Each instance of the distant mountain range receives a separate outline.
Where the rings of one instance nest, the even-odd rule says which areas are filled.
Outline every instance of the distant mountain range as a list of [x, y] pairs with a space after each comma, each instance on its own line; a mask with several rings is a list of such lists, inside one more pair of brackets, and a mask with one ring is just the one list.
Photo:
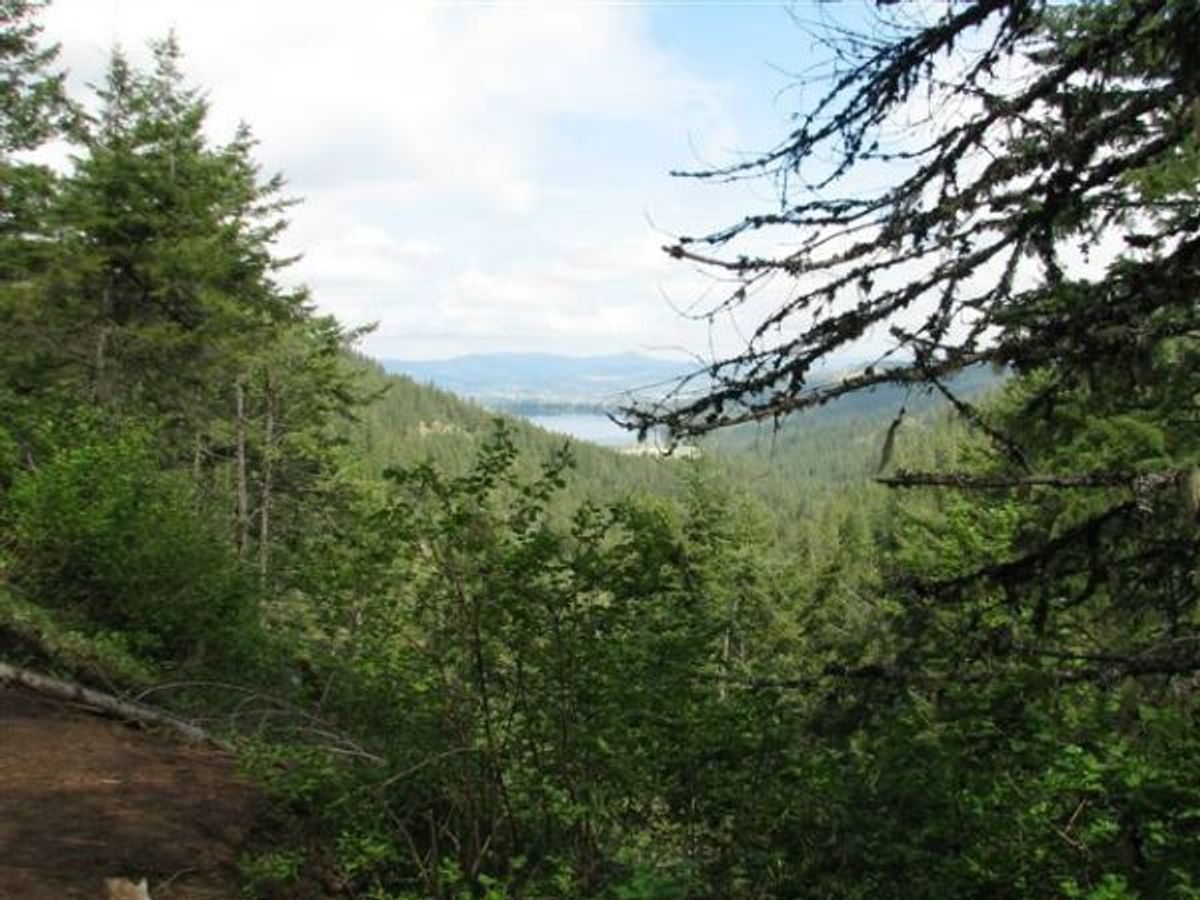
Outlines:
[[[489, 353], [434, 360], [378, 360], [387, 372], [406, 376], [419, 383], [427, 384], [473, 400], [491, 410], [532, 418], [570, 415], [601, 416], [633, 399], [649, 402], [665, 396], [680, 378], [696, 370], [698, 364], [652, 357], [634, 353], [579, 357], [547, 353]], [[814, 409], [795, 420], [810, 426], [816, 422], [893, 416], [903, 404], [913, 413], [939, 406], [945, 401], [930, 389], [890, 384], [853, 394], [834, 403]], [[975, 366], [948, 379], [949, 386], [966, 398], [996, 386], [1003, 378], [986, 366]], [[814, 384], [855, 374], [862, 365], [828, 366], [814, 376]], [[703, 389], [702, 379], [692, 386]]]
[[579, 357], [547, 353], [489, 353], [434, 360], [379, 359], [386, 372], [405, 375], [420, 383], [426, 383], [497, 407], [513, 401], [533, 401], [569, 405], [613, 405], [631, 396], [655, 396], [664, 392], [677, 380], [695, 369], [695, 365], [684, 361], [662, 359], [634, 353]]

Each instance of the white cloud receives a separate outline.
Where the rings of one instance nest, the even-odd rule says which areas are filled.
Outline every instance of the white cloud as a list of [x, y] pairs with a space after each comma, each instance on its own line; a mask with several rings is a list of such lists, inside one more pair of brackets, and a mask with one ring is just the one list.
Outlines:
[[76, 85], [98, 80], [114, 39], [138, 62], [146, 62], [145, 42], [177, 29], [190, 79], [209, 93], [214, 136], [226, 138], [238, 120], [248, 121], [261, 141], [258, 154], [268, 171], [282, 171], [304, 203], [294, 209], [284, 251], [304, 254], [292, 275], [309, 283], [318, 305], [352, 323], [380, 321], [366, 348], [381, 355], [429, 356], [498, 348], [604, 352], [692, 343], [705, 331], [681, 321], [660, 297], [660, 286], [696, 283], [660, 254], [661, 237], [646, 222], [647, 211], [669, 217], [668, 224], [695, 220], [694, 207], [713, 209], [712, 195], [666, 178], [666, 169], [691, 160], [690, 140], [703, 136], [702, 154], [739, 144], [727, 85], [698, 76], [654, 41], [645, 9], [623, 4], [569, 3], [467, 5], [347, 0], [332, 6], [286, 0], [56, 0], [44, 17], [48, 37], [61, 42]]

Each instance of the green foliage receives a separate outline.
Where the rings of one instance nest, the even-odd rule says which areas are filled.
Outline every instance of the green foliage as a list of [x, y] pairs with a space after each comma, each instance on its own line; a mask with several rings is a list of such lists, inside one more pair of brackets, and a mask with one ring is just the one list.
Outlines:
[[18, 473], [6, 499], [13, 586], [49, 607], [65, 611], [105, 629], [120, 629], [136, 652], [163, 662], [194, 662], [226, 652], [253, 632], [256, 585], [235, 559], [218, 526], [200, 510], [202, 499], [183, 477], [162, 471], [149, 432], [128, 421], [112, 431], [86, 422], [64, 430], [63, 448], [36, 469]]
[[272, 896], [296, 886], [303, 872], [304, 858], [298, 851], [282, 849], [269, 851], [256, 855], [245, 855], [238, 859], [238, 867], [244, 880], [247, 895], [251, 897]]
[[94, 625], [72, 626], [52, 610], [14, 595], [7, 587], [0, 587], [0, 640], [6, 657], [18, 664], [29, 666], [61, 669], [63, 674], [80, 677], [88, 681], [108, 684], [149, 685], [153, 679], [153, 669], [133, 654], [123, 631], [97, 631]]
[[0, 171], [8, 174], [8, 157], [11, 152], [35, 147], [54, 134], [63, 123], [67, 112], [67, 106], [63, 93], [63, 75], [48, 71], [57, 54], [57, 47], [40, 46], [38, 39], [41, 30], [34, 16], [45, 0], [3, 0], [0, 4]]
[[[344, 351], [356, 335], [311, 312], [304, 290], [284, 289], [275, 280], [288, 261], [273, 254], [289, 201], [281, 197], [281, 179], [262, 177], [252, 157], [254, 140], [243, 127], [228, 144], [214, 147], [205, 134], [207, 103], [183, 76], [179, 45], [172, 35], [154, 46], [154, 66], [143, 73], [117, 52], [98, 91], [99, 111], [72, 132], [81, 152], [62, 178], [42, 178], [32, 169], [4, 169], [5, 187], [36, 199], [0, 238], [13, 248], [0, 271], [0, 412], [5, 420], [0, 452], [0, 491], [12, 486], [13, 540], [21, 555], [13, 575], [30, 597], [89, 619], [98, 627], [128, 630], [136, 646], [164, 660], [198, 660], [238, 635], [255, 644], [260, 592], [278, 601], [295, 583], [297, 562], [294, 552], [330, 491], [340, 450], [337, 422], [362, 400]], [[13, 6], [13, 39], [3, 45], [30, 79], [54, 54], [36, 50], [32, 3]], [[72, 430], [47, 423], [76, 421], [81, 408], [93, 408], [102, 427]], [[125, 441], [109, 440], [118, 423], [153, 423]], [[25, 82], [16, 79], [4, 99], [18, 101]], [[286, 603], [261, 606], [284, 618]], [[15, 115], [7, 105], [0, 112], [5, 127]]]
[[304, 317], [303, 292], [283, 291], [275, 282], [275, 272], [285, 264], [270, 253], [289, 202], [279, 197], [280, 179], [262, 179], [252, 159], [253, 139], [243, 128], [227, 146], [212, 147], [204, 134], [207, 106], [199, 91], [185, 83], [178, 43], [171, 37], [154, 45], [155, 66], [148, 74], [136, 70], [117, 52], [98, 91], [101, 109], [84, 134], [85, 153], [65, 180], [55, 212], [62, 226], [57, 253], [38, 282], [46, 312], [68, 326], [69, 342], [57, 348], [58, 378], [92, 399], [114, 407], [155, 413], [181, 443], [178, 452], [191, 454], [197, 430], [202, 434], [214, 416], [228, 415], [232, 384], [258, 349], [270, 345], [285, 325]]
[[[7, 659], [139, 687], [182, 667], [214, 677], [182, 699], [256, 737], [242, 742], [245, 769], [279, 799], [278, 832], [241, 862], [250, 892], [277, 895], [308, 888], [317, 869], [360, 898], [435, 898], [1200, 897], [1197, 472], [1200, 462], [1200, 346], [1195, 339], [1195, 140], [1184, 98], [1129, 77], [1184, 58], [1172, 35], [1195, 32], [1188, 4], [1127, 2], [1038, 11], [1013, 3], [997, 48], [1027, 40], [1100, 48], [1080, 64], [1097, 78], [1124, 77], [1127, 90], [1103, 95], [1073, 80], [1046, 102], [1056, 129], [1090, 109], [1102, 118], [1137, 98], [1165, 100], [1133, 132], [1108, 132], [1102, 156], [1122, 171], [1108, 198], [1142, 203], [1123, 234], [1134, 253], [1109, 265], [1101, 283], [1052, 277], [1031, 293], [995, 284], [998, 358], [1016, 370], [995, 398], [956, 397], [955, 421], [922, 408], [962, 382], [909, 383], [979, 355], [944, 353], [948, 319], [929, 319], [936, 347], [905, 331], [896, 336], [919, 350], [902, 377], [880, 367], [804, 388], [812, 345], [741, 358], [727, 387], [769, 413], [899, 377], [905, 386], [870, 397], [861, 420], [832, 413], [766, 436], [745, 431], [704, 445], [699, 462], [639, 460], [557, 439], [379, 370], [347, 353], [355, 334], [311, 312], [305, 291], [282, 288], [274, 248], [288, 204], [278, 179], [260, 177], [247, 130], [222, 147], [208, 142], [204, 96], [185, 82], [175, 39], [160, 42], [149, 73], [114, 57], [72, 169], [61, 176], [0, 159], [0, 528], [0, 652]], [[942, 284], [952, 311], [983, 262], [929, 243], [933, 220], [953, 232], [975, 194], [1011, 177], [987, 167], [985, 185], [946, 183], [940, 206], [887, 221], [882, 236], [931, 255], [933, 281], [914, 286], [849, 277], [862, 303], [809, 334], [821, 351]], [[1096, 196], [1043, 195], [1070, 174], [1021, 121], [1005, 147], [1042, 181], [991, 198], [1016, 257], [1053, 270], [1055, 240], [1089, 238]], [[51, 52], [36, 47], [35, 3], [4, 0], [0, 150], [30, 147], [64, 124]], [[868, 481], [884, 455], [894, 475], [952, 475], [961, 492], [890, 492]], [[730, 394], [700, 402], [700, 430], [746, 411]], [[976, 7], [966, 7], [926, 34], [939, 46]], [[1139, 10], [1147, 24], [1126, 42], [1110, 39]], [[862, 109], [834, 113], [853, 136]], [[803, 254], [838, 244], [813, 235]], [[863, 265], [854, 253], [828, 266]], [[963, 377], [993, 383], [978, 366]]]
[[417, 885], [431, 896], [456, 896], [460, 885], [478, 891], [516, 890], [528, 896], [594, 896], [606, 890], [689, 894], [703, 876], [721, 882], [744, 876], [733, 819], [753, 816], [755, 771], [744, 762], [760, 749], [755, 722], [765, 722], [775, 704], [730, 691], [727, 682], [759, 665], [746, 643], [767, 617], [762, 596], [741, 591], [754, 529], [737, 518], [725, 520], [720, 493], [694, 474], [686, 507], [642, 499], [581, 508], [563, 525], [549, 507], [565, 484], [569, 457], [559, 452], [531, 480], [519, 473], [512, 434], [500, 424], [468, 472], [448, 477], [429, 464], [391, 471], [392, 490], [372, 516], [372, 526], [389, 540], [366, 542], [358, 565], [346, 564], [345, 573], [370, 571], [372, 602], [327, 610], [323, 620], [336, 655], [323, 663], [339, 673], [328, 702], [361, 728], [405, 739], [387, 744], [388, 771], [364, 773], [360, 790], [377, 812], [364, 819], [360, 804], [348, 802], [345, 822], [330, 804], [344, 872], [364, 888], [395, 890]]

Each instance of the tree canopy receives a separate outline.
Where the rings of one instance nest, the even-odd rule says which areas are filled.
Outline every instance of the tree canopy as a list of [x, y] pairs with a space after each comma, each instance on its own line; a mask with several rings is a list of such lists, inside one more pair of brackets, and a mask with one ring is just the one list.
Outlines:
[[0, 4], [0, 154], [6, 156], [12, 151], [30, 149], [54, 134], [64, 122], [69, 108], [64, 96], [62, 75], [51, 69], [57, 55], [57, 46], [41, 46], [38, 41], [41, 29], [33, 15], [46, 4], [43, 0], [3, 0]]

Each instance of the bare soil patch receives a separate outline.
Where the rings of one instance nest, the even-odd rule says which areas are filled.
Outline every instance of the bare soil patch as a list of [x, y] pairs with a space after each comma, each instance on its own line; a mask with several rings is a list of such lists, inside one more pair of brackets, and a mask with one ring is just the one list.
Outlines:
[[14, 688], [0, 687], [0, 900], [62, 900], [103, 898], [106, 876], [147, 877], [154, 900], [212, 900], [239, 896], [235, 861], [263, 806], [253, 788], [235, 774], [231, 757], [218, 750], [102, 718], [81, 709]]

